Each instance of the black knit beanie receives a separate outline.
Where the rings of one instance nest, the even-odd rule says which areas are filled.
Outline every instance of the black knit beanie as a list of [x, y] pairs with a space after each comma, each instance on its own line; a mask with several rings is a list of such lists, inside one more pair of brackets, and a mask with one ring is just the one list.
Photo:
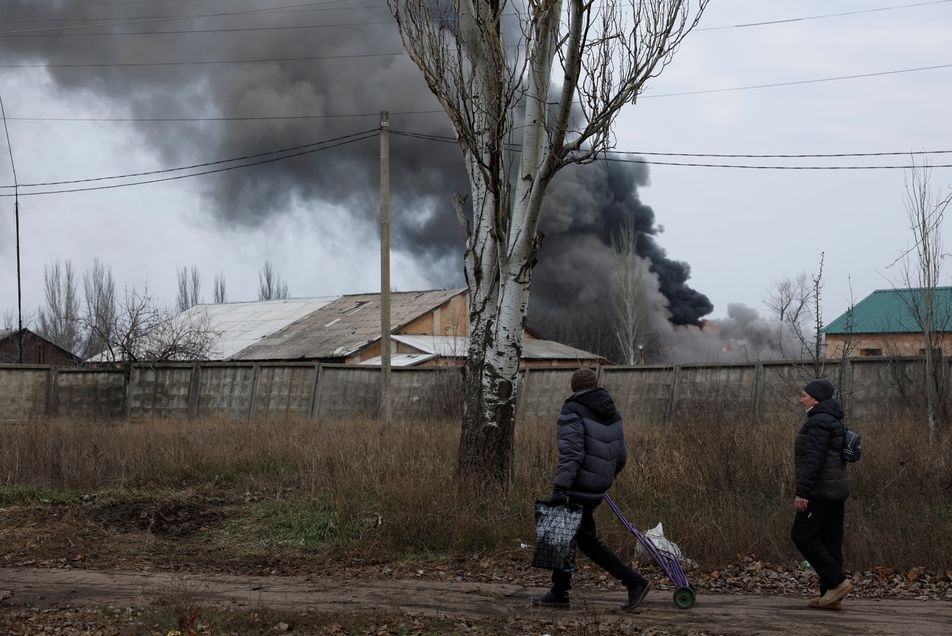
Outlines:
[[831, 382], [826, 379], [815, 379], [807, 383], [803, 388], [805, 392], [819, 402], [822, 402], [833, 397], [834, 393], [834, 388]]

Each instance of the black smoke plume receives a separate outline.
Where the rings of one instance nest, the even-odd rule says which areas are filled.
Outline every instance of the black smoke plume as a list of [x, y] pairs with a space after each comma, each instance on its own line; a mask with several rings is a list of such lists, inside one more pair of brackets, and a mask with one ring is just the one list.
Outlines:
[[[283, 10], [257, 11], [244, 2], [42, 3], [21, 0], [0, 4], [0, 55], [7, 64], [48, 64], [47, 72], [64, 96], [86, 92], [110, 99], [117, 116], [145, 119], [205, 117], [207, 121], [139, 123], [135, 130], [144, 144], [170, 166], [272, 151], [377, 128], [379, 110], [391, 111], [392, 129], [452, 137], [451, 127], [412, 61], [406, 56], [386, 5], [359, 9], [344, 3], [301, 5]], [[545, 235], [532, 293], [536, 314], [570, 310], [608, 297], [613, 269], [611, 238], [626, 218], [639, 228], [638, 254], [646, 259], [668, 304], [664, 310], [674, 325], [692, 325], [713, 309], [708, 299], [687, 284], [691, 269], [685, 263], [668, 258], [656, 239], [655, 213], [639, 200], [637, 188], [648, 183], [647, 167], [632, 164], [600, 163], [564, 170], [552, 185], [541, 228]], [[378, 210], [378, 146], [375, 138], [310, 155], [205, 178], [200, 182], [207, 205], [222, 225], [255, 228], [266, 224], [296, 201], [328, 203], [348, 209], [367, 234], [375, 232]], [[393, 135], [391, 142], [392, 219], [394, 248], [413, 256], [431, 272], [433, 285], [461, 285], [462, 236], [450, 202], [452, 193], [469, 190], [457, 145]], [[215, 64], [211, 61], [282, 59], [272, 62]], [[71, 67], [67, 64], [122, 64], [95, 68]], [[135, 66], [156, 62], [182, 62], [167, 66]], [[18, 115], [29, 115], [28, 105], [19, 104]]]

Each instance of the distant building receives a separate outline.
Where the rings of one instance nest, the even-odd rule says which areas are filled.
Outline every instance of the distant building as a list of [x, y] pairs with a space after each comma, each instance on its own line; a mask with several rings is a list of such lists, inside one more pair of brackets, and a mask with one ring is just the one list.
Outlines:
[[[82, 361], [79, 357], [44, 338], [28, 329], [23, 329], [23, 345], [22, 363], [58, 366], [73, 366]], [[18, 330], [0, 330], [0, 363], [7, 364], [16, 364], [18, 360], [18, 349], [19, 345]]]
[[[918, 288], [876, 290], [829, 324], [824, 330], [826, 358], [840, 358], [846, 352], [847, 357], [890, 356], [916, 356], [924, 354], [923, 331], [919, 316], [923, 316], [923, 290]], [[952, 287], [940, 287], [935, 289], [933, 304], [932, 330], [938, 335], [937, 344], [943, 355], [952, 354]]]
[[[379, 365], [381, 361], [380, 293], [369, 293], [329, 297], [196, 305], [174, 319], [200, 325], [214, 335], [208, 358], [212, 360], [259, 361], [293, 360], [349, 364]], [[440, 366], [461, 364], [468, 351], [468, 292], [465, 288], [390, 293], [391, 361], [392, 366]], [[604, 364], [605, 360], [596, 354], [538, 338], [532, 332], [526, 331], [521, 365], [525, 367]]]

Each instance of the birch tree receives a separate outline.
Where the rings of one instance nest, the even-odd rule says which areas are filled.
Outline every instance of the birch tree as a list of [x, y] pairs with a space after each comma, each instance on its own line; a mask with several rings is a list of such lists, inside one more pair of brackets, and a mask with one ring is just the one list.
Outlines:
[[470, 346], [464, 369], [465, 383], [457, 475], [473, 483], [508, 483], [511, 468], [518, 372], [532, 273], [542, 239], [537, 230], [547, 188], [559, 170], [570, 164], [590, 162], [613, 145], [612, 126], [623, 106], [634, 103], [648, 81], [659, 75], [700, 17], [709, 0], [585, 0], [530, 0], [526, 6], [509, 4], [504, 0], [388, 0], [406, 49], [454, 126], [469, 181], [470, 197], [456, 196], [453, 202], [465, 236], [464, 272], [469, 291]]
[[649, 309], [646, 305], [644, 291], [646, 266], [636, 252], [637, 240], [637, 231], [634, 223], [630, 220], [622, 224], [617, 235], [612, 238], [617, 259], [616, 280], [616, 288], [613, 305], [619, 351], [626, 365], [635, 365], [644, 362], [643, 357], [649, 323]]

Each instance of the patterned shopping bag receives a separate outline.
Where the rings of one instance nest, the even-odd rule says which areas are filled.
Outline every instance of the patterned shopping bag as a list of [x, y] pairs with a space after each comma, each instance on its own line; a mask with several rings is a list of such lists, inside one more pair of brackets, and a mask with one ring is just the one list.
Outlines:
[[582, 507], [574, 504], [551, 505], [543, 501], [535, 501], [536, 541], [531, 566], [552, 570], [571, 571], [576, 570], [576, 535], [582, 519]]

